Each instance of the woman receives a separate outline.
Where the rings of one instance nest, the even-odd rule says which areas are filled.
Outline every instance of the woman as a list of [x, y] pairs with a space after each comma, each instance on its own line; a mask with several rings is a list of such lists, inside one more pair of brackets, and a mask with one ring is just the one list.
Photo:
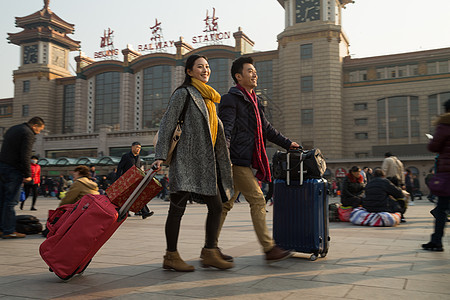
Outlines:
[[73, 184], [71, 185], [64, 198], [61, 199], [59, 206], [66, 204], [72, 204], [76, 202], [84, 196], [88, 194], [99, 195], [98, 188], [97, 184], [90, 179], [90, 171], [88, 167], [83, 165], [80, 165], [75, 168], [73, 172]]
[[362, 197], [364, 196], [364, 186], [365, 188], [364, 180], [361, 174], [360, 175], [361, 170], [358, 166], [353, 166], [350, 171], [344, 179], [342, 192], [341, 199], [341, 203], [345, 206], [351, 206], [354, 208], [361, 206]]
[[205, 245], [201, 252], [202, 263], [203, 267], [211, 266], [221, 269], [227, 269], [233, 267], [233, 263], [225, 260], [216, 245], [216, 241], [222, 208], [222, 202], [228, 200], [232, 194], [231, 165], [224, 135], [223, 126], [216, 113], [215, 104], [220, 102], [220, 95], [211, 87], [207, 85], [211, 72], [206, 56], [192, 55], [187, 59], [185, 69], [185, 79], [182, 85], [174, 91], [169, 102], [168, 107], [160, 123], [158, 138], [155, 151], [155, 160], [153, 164], [158, 170], [167, 157], [173, 133], [180, 115], [186, 102], [187, 106], [181, 137], [175, 149], [170, 162], [169, 180], [170, 200], [170, 206], [165, 228], [167, 247], [166, 255], [164, 257], [163, 268], [178, 271], [194, 271], [194, 267], [184, 262], [177, 251], [177, 244], [181, 220], [191, 193], [201, 196], [208, 207], [208, 213], [206, 223]]
[[38, 157], [36, 156], [32, 156], [31, 159], [31, 167], [30, 165], [32, 177], [32, 181], [24, 184], [25, 196], [25, 201], [21, 202], [20, 207], [21, 211], [23, 209], [24, 203], [32, 191], [32, 202], [31, 209], [29, 209], [33, 211], [37, 210], [35, 207], [36, 202], [38, 194], [38, 188], [40, 184], [41, 171], [41, 167], [37, 164], [38, 162]]
[[[428, 150], [439, 154], [436, 161], [436, 173], [450, 173], [450, 100], [447, 100], [444, 104], [445, 112], [435, 121], [436, 129], [433, 138], [428, 145]], [[422, 244], [422, 249], [433, 251], [444, 251], [442, 244], [442, 238], [444, 234], [444, 230], [447, 219], [447, 211], [449, 208], [450, 194], [445, 196], [438, 196], [437, 206], [430, 212], [435, 218], [435, 227], [434, 232], [431, 236], [431, 241], [426, 244]]]

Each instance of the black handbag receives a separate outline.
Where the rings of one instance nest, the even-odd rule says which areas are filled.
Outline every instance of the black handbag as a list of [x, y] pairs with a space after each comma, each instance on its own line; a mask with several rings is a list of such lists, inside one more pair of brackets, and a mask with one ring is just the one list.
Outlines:
[[[326, 169], [326, 163], [324, 157], [319, 149], [305, 150], [298, 149], [300, 150], [289, 150], [288, 152], [282, 151], [278, 151], [274, 154], [272, 162], [273, 176], [276, 179], [287, 179], [287, 172], [289, 172], [290, 180], [300, 180], [300, 171], [303, 167], [303, 178], [322, 178], [323, 175]], [[289, 156], [289, 165], [287, 160]], [[304, 166], [301, 166], [302, 162]]]

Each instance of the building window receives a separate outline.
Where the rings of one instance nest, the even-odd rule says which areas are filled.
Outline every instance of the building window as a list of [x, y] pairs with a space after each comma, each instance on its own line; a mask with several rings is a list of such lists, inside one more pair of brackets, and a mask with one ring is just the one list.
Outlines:
[[308, 59], [312, 58], [313, 52], [313, 45], [311, 44], [305, 44], [300, 46], [301, 59]]
[[438, 62], [438, 67], [439, 73], [448, 73], [449, 71], [449, 66], [448, 61], [442, 61]]
[[313, 77], [311, 76], [305, 76], [301, 77], [301, 91], [304, 92], [309, 92], [313, 90]]
[[369, 153], [365, 152], [356, 152], [355, 154], [355, 158], [367, 158], [369, 157]]
[[62, 133], [72, 133], [74, 132], [74, 128], [75, 106], [75, 87], [74, 83], [69, 85], [65, 85], [64, 87], [63, 110], [63, 126]]
[[301, 112], [301, 124], [304, 125], [309, 125], [313, 124], [314, 120], [314, 118], [313, 109], [302, 109]]
[[144, 69], [143, 74], [144, 74], [143, 85], [143, 120], [142, 124], [143, 128], [158, 128], [162, 117], [167, 108], [168, 102], [170, 98], [172, 90], [171, 84], [172, 80], [172, 67], [168, 65], [159, 65]]
[[355, 133], [355, 138], [360, 140], [364, 139], [368, 139], [368, 133], [364, 132], [358, 132], [360, 133]]
[[437, 63], [435, 62], [430, 62], [432, 63], [427, 63], [427, 73], [430, 74], [435, 74], [437, 73], [437, 69], [436, 67]]
[[360, 70], [358, 75], [359, 81], [366, 81], [367, 79], [367, 70]]
[[23, 105], [22, 108], [22, 116], [24, 117], [29, 116], [29, 105]]
[[428, 96], [428, 105], [429, 127], [429, 131], [430, 133], [434, 132], [434, 128], [432, 124], [436, 117], [444, 113], [445, 111], [443, 104], [448, 100], [450, 100], [450, 90], [449, 92], [439, 93], [441, 94], [436, 94]]
[[[211, 75], [209, 80], [208, 85], [212, 86], [218, 93], [222, 95], [228, 92], [230, 85], [230, 76], [229, 71], [231, 66], [230, 63], [230, 59], [222, 58], [216, 58], [210, 59], [208, 61], [211, 71]], [[259, 85], [259, 79], [258, 82]]]
[[95, 85], [95, 98], [94, 127], [94, 131], [99, 131], [101, 125], [108, 125], [112, 126], [116, 129], [120, 128], [119, 114], [120, 114], [120, 72], [106, 72], [96, 76]]
[[417, 76], [418, 74], [418, 65], [408, 65], [409, 73], [408, 71], [408, 76]]
[[366, 118], [357, 118], [359, 119], [354, 119], [354, 121], [355, 125], [359, 126], [363, 126], [368, 124], [368, 119]]
[[[265, 114], [268, 120], [271, 122], [273, 121], [274, 108], [275, 109], [273, 100], [273, 83], [272, 60], [266, 61], [255, 62], [255, 67], [258, 72], [258, 85], [256, 88], [256, 94], [263, 99], [262, 103], [265, 109]], [[230, 76], [227, 74], [228, 78]]]
[[30, 82], [29, 80], [25, 80], [24, 82], [23, 80], [23, 92], [29, 92], [30, 90]]
[[391, 139], [419, 137], [419, 110], [418, 97], [414, 96], [398, 96], [396, 97], [392, 97], [381, 99], [377, 101], [378, 134], [380, 139]]
[[354, 106], [354, 110], [356, 111], [360, 111], [367, 110], [367, 103], [355, 103]]
[[384, 79], [386, 78], [385, 69], [386, 68], [378, 68], [376, 69], [377, 75], [377, 79]]

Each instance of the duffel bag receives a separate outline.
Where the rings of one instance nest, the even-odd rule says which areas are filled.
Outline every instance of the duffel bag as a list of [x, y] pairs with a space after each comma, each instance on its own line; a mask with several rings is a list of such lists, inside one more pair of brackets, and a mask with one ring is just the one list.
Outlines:
[[326, 163], [324, 157], [319, 149], [314, 149], [310, 150], [290, 150], [288, 152], [282, 151], [278, 151], [274, 154], [272, 162], [273, 174], [274, 179], [286, 179], [287, 175], [287, 154], [289, 153], [290, 161], [290, 180], [299, 180], [300, 176], [300, 164], [303, 160], [303, 170], [305, 178], [321, 178], [326, 170]]

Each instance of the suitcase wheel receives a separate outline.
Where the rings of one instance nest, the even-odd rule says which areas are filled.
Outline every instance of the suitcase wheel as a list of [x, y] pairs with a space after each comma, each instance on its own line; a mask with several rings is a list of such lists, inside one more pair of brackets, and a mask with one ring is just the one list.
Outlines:
[[313, 261], [317, 260], [317, 256], [318, 255], [312, 254], [309, 259], [311, 260], [309, 261]]
[[325, 256], [326, 258], [327, 252], [324, 252], [320, 254], [320, 257], [324, 258]]

